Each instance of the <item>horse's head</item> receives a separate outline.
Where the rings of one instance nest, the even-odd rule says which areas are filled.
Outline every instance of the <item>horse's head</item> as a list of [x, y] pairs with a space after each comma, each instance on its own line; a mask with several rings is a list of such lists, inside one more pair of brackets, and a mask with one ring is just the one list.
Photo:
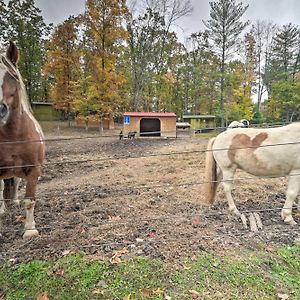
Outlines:
[[17, 69], [17, 65], [19, 58], [19, 52], [16, 46], [12, 41], [7, 50], [6, 55], [0, 55], [0, 87], [1, 85], [0, 92], [0, 125], [5, 125], [9, 117], [11, 112], [19, 106], [18, 93], [18, 89], [20, 86], [19, 81], [19, 77]]

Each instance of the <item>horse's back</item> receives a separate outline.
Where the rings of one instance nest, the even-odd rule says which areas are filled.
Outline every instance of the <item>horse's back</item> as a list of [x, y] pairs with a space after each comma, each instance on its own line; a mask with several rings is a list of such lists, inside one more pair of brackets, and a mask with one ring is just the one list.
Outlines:
[[300, 168], [300, 123], [294, 123], [283, 127], [262, 129], [246, 128], [238, 128], [226, 131], [218, 135], [215, 140], [213, 147], [214, 152], [214, 156], [219, 166], [226, 168], [239, 168], [244, 170], [249, 173], [256, 175], [283, 175], [287, 174], [293, 169]]

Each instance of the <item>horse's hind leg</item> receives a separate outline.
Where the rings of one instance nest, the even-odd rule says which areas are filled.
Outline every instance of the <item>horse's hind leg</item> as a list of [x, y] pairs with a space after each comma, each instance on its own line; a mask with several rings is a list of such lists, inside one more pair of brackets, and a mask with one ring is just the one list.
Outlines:
[[236, 206], [232, 197], [232, 195], [231, 191], [232, 191], [234, 175], [236, 170], [235, 168], [230, 168], [232, 169], [224, 169], [222, 170], [223, 176], [223, 182], [222, 182], [226, 197], [229, 207], [229, 211], [233, 213], [238, 216], [240, 216], [241, 215]]
[[6, 209], [4, 198], [4, 181], [2, 180], [0, 180], [0, 215], [3, 215], [5, 213]]
[[[283, 208], [281, 214], [282, 219], [287, 223], [292, 225], [296, 224], [292, 216], [292, 207], [300, 189], [300, 176], [293, 176], [293, 173], [291, 173], [288, 182], [288, 188], [286, 194], [286, 200]], [[294, 171], [295, 174], [299, 174], [300, 169], [298, 172]], [[298, 208], [299, 210], [299, 205]]]

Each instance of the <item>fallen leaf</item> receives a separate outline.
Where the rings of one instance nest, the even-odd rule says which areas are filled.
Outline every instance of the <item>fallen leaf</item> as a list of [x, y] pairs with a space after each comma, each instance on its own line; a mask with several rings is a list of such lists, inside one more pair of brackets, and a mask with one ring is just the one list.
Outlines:
[[142, 296], [146, 298], [150, 297], [151, 295], [151, 290], [147, 289], [148, 288], [143, 288], [141, 292], [142, 292]]
[[300, 211], [298, 211], [295, 215], [296, 217], [300, 217]]
[[266, 251], [271, 252], [275, 251], [274, 250], [274, 248], [270, 245], [269, 244], [266, 248]]
[[156, 234], [155, 232], [151, 232], [147, 235], [151, 238], [153, 238], [157, 235]]
[[62, 268], [58, 268], [55, 272], [54, 274], [58, 276], [63, 276], [65, 274], [65, 270]]
[[117, 215], [118, 216], [112, 215], [108, 215], [108, 219], [112, 221], [117, 221], [121, 220], [121, 217]]
[[152, 292], [154, 293], [152, 294], [158, 295], [158, 296], [162, 294], [163, 292], [164, 291], [160, 288], [158, 288]]
[[192, 226], [196, 226], [195, 227], [200, 225], [200, 220], [197, 219], [192, 221]]
[[17, 222], [24, 223], [26, 219], [25, 216], [21, 215], [19, 215], [15, 216], [16, 223]]
[[131, 294], [130, 294], [126, 296], [122, 299], [125, 300], [130, 300], [131, 296]]
[[277, 295], [278, 299], [283, 300], [285, 300], [289, 298], [289, 296], [287, 294], [283, 293], [278, 293]]
[[128, 251], [128, 250], [125, 246], [123, 249], [116, 251], [115, 252], [110, 260], [111, 263], [114, 264], [118, 264], [122, 262], [121, 260], [121, 256], [129, 252]]
[[36, 299], [37, 300], [49, 300], [49, 298], [47, 294], [48, 293], [43, 293], [39, 295], [38, 295]]
[[198, 292], [194, 290], [189, 290], [189, 291], [191, 294], [192, 295], [192, 299], [196, 299], [200, 296], [199, 292]]
[[93, 291], [92, 294], [96, 295], [100, 295], [104, 296], [104, 291], [100, 290], [101, 289], [97, 289]]

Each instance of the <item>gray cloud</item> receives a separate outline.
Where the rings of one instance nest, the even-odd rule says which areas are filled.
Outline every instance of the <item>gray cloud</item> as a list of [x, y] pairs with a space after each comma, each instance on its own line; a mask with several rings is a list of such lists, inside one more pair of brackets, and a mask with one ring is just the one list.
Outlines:
[[[244, 5], [249, 4], [249, 7], [245, 14], [245, 20], [249, 19], [249, 20], [254, 21], [258, 19], [263, 20], [273, 21], [275, 24], [282, 25], [286, 24], [290, 22], [297, 25], [300, 25], [300, 9], [299, 0], [243, 0]], [[47, 23], [52, 23], [56, 24], [61, 22], [68, 18], [69, 15], [76, 15], [84, 11], [85, 0], [36, 0], [36, 4], [42, 11], [44, 18]], [[191, 15], [183, 18], [178, 22], [178, 26], [174, 28], [178, 33], [179, 37], [183, 40], [187, 36], [204, 28], [202, 20], [206, 20], [209, 19], [209, 0], [191, 0], [194, 9]]]

